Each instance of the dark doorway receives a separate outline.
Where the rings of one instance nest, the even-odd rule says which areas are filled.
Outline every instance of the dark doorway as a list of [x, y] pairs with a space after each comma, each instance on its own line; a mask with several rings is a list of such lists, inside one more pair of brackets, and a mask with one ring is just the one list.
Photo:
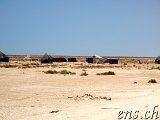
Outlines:
[[5, 58], [0, 58], [0, 62], [9, 62], [9, 57], [3, 57]]
[[86, 62], [91, 63], [93, 63], [93, 58], [86, 58]]
[[66, 58], [53, 58], [53, 62], [67, 62]]
[[77, 62], [77, 59], [75, 58], [68, 58], [68, 62]]
[[109, 63], [112, 64], [118, 64], [118, 59], [108, 59]]

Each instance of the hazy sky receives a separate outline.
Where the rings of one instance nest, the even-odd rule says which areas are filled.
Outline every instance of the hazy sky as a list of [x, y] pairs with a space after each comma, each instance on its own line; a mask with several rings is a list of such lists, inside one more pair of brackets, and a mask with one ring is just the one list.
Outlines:
[[47, 53], [53, 55], [92, 55], [96, 54], [100, 55], [121, 56], [155, 56], [160, 55], [160, 0], [0, 0], [0, 50], [7, 54], [42, 54]]

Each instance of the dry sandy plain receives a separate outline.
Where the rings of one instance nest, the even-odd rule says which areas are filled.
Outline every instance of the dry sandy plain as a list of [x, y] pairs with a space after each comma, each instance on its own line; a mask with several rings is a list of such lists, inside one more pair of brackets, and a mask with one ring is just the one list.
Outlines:
[[[158, 120], [160, 116], [160, 70], [148, 68], [149, 65], [139, 65], [139, 68], [135, 65], [128, 67], [114, 67], [94, 68], [85, 68], [85, 70], [90, 75], [86, 76], [80, 76], [84, 68], [79, 68], [74, 67], [74, 64], [61, 65], [54, 67], [49, 65], [44, 67], [29, 68], [25, 69], [17, 68], [0, 68], [0, 120], [117, 120], [118, 118], [125, 119], [131, 119], [144, 120], [145, 114], [148, 120], [153, 119], [153, 120], [157, 119]], [[76, 73], [76, 75], [48, 74], [41, 72], [48, 70], [68, 70]], [[103, 75], [99, 76], [95, 74], [97, 73], [108, 72], [106, 71], [114, 71], [117, 75]], [[153, 83], [149, 84], [147, 80], [156, 79], [157, 83]], [[111, 100], [99, 99], [100, 96], [106, 96], [107, 98], [111, 98]], [[89, 96], [84, 96], [82, 95], [89, 94], [95, 97], [94, 99], [90, 99]], [[83, 96], [83, 97], [77, 99], [76, 95], [77, 96]], [[126, 110], [130, 114], [125, 115]]]

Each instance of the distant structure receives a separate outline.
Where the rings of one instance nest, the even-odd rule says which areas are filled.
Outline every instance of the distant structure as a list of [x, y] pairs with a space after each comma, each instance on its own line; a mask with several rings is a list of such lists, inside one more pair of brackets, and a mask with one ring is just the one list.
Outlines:
[[91, 58], [86, 58], [86, 62], [90, 63], [101, 64], [107, 63], [112, 64], [118, 64], [118, 59], [110, 59], [99, 56], [96, 55]]
[[160, 56], [158, 56], [155, 61], [156, 64], [160, 64]]
[[93, 57], [93, 63], [100, 64], [108, 63], [108, 62], [107, 58], [104, 58], [100, 56], [96, 55], [94, 56]]
[[106, 64], [104, 63], [111, 64], [125, 64], [129, 63], [138, 64], [160, 64], [159, 62], [159, 58], [158, 56], [156, 60], [156, 57], [140, 57], [124, 56], [96, 56], [98, 55], [90, 56], [70, 56], [54, 55], [51, 56], [47, 54], [43, 55], [33, 55], [25, 57], [27, 56], [25, 55], [6, 55], [9, 57], [9, 61], [22, 61], [27, 60], [28, 62], [31, 58], [31, 61], [40, 61], [41, 63], [45, 63], [68, 62], [80, 62], [94, 64]]
[[49, 55], [46, 53], [45, 53], [43, 57], [42, 57], [40, 61], [42, 62], [40, 63], [52, 63], [53, 61], [53, 57]]
[[9, 62], [9, 57], [0, 51], [0, 62]]
[[68, 58], [68, 62], [77, 62], [77, 59], [75, 58]]
[[52, 62], [67, 62], [67, 59], [63, 57], [58, 57], [60, 58], [56, 57], [57, 58], [54, 57]]

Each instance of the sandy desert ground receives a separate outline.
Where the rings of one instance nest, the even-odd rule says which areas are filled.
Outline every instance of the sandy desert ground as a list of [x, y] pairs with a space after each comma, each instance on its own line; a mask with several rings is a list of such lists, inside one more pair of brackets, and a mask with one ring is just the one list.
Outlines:
[[[22, 69], [16, 68], [0, 68], [0, 120], [116, 120], [121, 117], [121, 120], [130, 118], [139, 120], [145, 119], [144, 117], [151, 119], [153, 116], [153, 119], [160, 119], [160, 70], [155, 69], [135, 68], [137, 67], [129, 68], [114, 67], [108, 68], [93, 68], [95, 69], [87, 68], [85, 69], [89, 76], [79, 76], [84, 70], [84, 68], [76, 68], [67, 66], [59, 67], [51, 67], [42, 67]], [[46, 71], [48, 70], [54, 70], [58, 71], [63, 70], [68, 70], [76, 73], [76, 75], [48, 74], [41, 71]], [[112, 71], [116, 73], [116, 75], [95, 75], [98, 73], [106, 72], [108, 71]], [[147, 83], [151, 79], [156, 79], [157, 83]], [[127, 110], [129, 113], [126, 117]], [[100, 99], [104, 97], [108, 99]], [[123, 113], [119, 116], [117, 115]]]

